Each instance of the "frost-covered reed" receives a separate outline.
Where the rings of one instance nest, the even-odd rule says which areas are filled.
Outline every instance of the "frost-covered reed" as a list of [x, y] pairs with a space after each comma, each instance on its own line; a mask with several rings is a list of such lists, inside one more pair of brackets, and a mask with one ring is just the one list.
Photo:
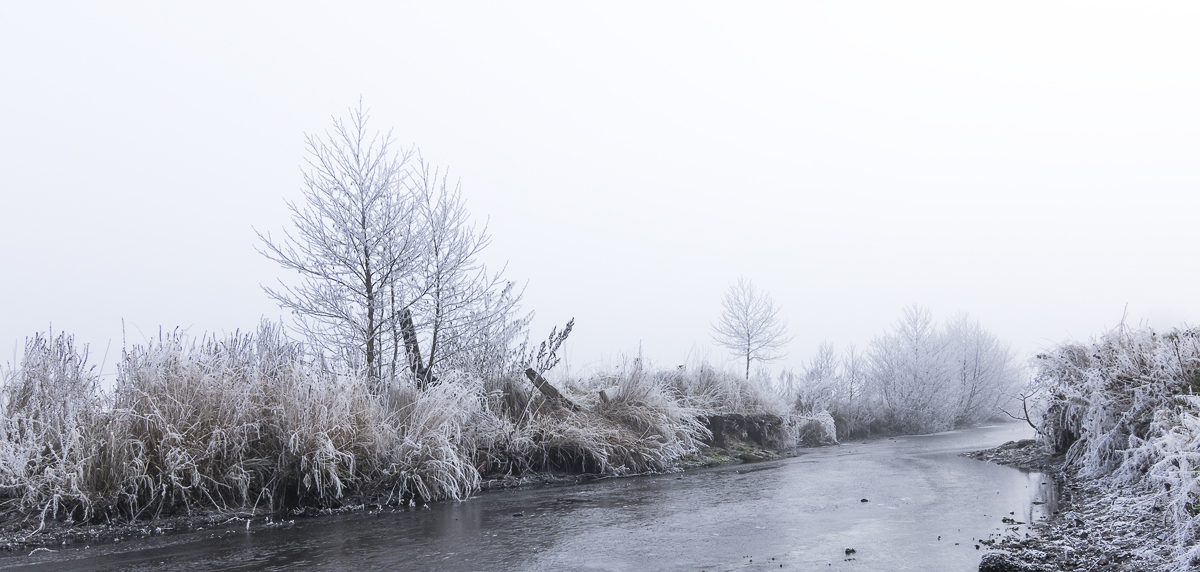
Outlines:
[[[348, 503], [393, 503], [464, 498], [480, 487], [482, 477], [521, 476], [536, 472], [566, 472], [623, 475], [668, 470], [710, 436], [703, 419], [714, 414], [788, 415], [786, 401], [753, 383], [705, 366], [692, 371], [649, 372], [638, 364], [611, 375], [556, 381], [577, 408], [548, 400], [521, 376], [486, 378], [444, 369], [438, 383], [421, 389], [413, 379], [372, 380], [362, 371], [330, 363], [287, 338], [279, 327], [265, 322], [256, 332], [194, 339], [175, 331], [124, 351], [112, 388], [103, 391], [94, 372], [69, 335], [36, 336], [27, 343], [21, 364], [5, 371], [0, 402], [0, 515], [34, 522], [142, 519], [204, 511], [259, 512], [334, 507]], [[795, 423], [781, 440], [795, 443]]]
[[565, 380], [563, 391], [578, 407], [574, 410], [549, 402], [545, 397], [516, 380], [506, 380], [506, 389], [493, 391], [494, 406], [487, 408], [495, 416], [492, 421], [496, 426], [480, 449], [483, 464], [490, 475], [517, 475], [525, 472], [560, 471], [623, 475], [667, 470], [683, 456], [696, 452], [707, 432], [700, 420], [702, 411], [673, 392], [654, 376], [637, 367], [616, 375], [601, 375], [582, 380]]
[[86, 365], [86, 354], [76, 350], [71, 336], [60, 334], [56, 337], [38, 334], [27, 342], [24, 360], [20, 369], [6, 373], [0, 397], [0, 510], [42, 518], [88, 519], [94, 514], [95, 490], [109, 487], [114, 479], [108, 467], [95, 462], [107, 446], [105, 409], [98, 389], [98, 379], [93, 369]]
[[462, 384], [448, 383], [420, 392], [410, 387], [395, 387], [382, 394], [372, 392], [360, 372], [332, 370], [307, 361], [301, 348], [268, 323], [257, 332], [190, 342], [182, 333], [167, 334], [125, 353], [112, 393], [102, 393], [91, 370], [68, 336], [36, 337], [28, 342], [21, 366], [6, 375], [0, 412], [0, 505], [6, 513], [84, 521], [100, 518], [144, 518], [195, 510], [265, 510], [338, 505], [349, 493], [383, 495], [382, 502], [464, 497], [477, 488], [479, 479], [463, 436], [482, 410], [477, 394]]

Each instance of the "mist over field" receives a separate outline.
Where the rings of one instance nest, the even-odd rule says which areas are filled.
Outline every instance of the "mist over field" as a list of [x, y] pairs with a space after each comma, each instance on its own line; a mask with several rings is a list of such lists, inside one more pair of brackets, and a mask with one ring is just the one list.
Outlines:
[[2, 116], [6, 206], [4, 311], [0, 336], [7, 357], [26, 337], [50, 327], [76, 333], [98, 359], [127, 343], [147, 341], [162, 327], [202, 333], [253, 329], [260, 318], [289, 318], [259, 287], [281, 277], [277, 267], [254, 252], [254, 229], [278, 231], [288, 223], [280, 201], [299, 198], [303, 134], [320, 132], [360, 98], [401, 145], [418, 145], [428, 161], [450, 168], [474, 216], [487, 222], [493, 241], [483, 259], [524, 287], [538, 333], [575, 316], [578, 328], [564, 349], [568, 366], [586, 372], [638, 352], [667, 367], [701, 356], [723, 360], [707, 335], [726, 285], [743, 275], [774, 295], [795, 335], [783, 365], [796, 369], [823, 343], [864, 346], [915, 302], [942, 319], [969, 312], [1024, 356], [1070, 337], [1082, 338], [1120, 322], [1168, 327], [1198, 319], [1186, 232], [1196, 206], [1196, 96], [1194, 8], [1177, 2], [1150, 7], [1022, 4], [987, 8], [939, 4], [727, 7], [716, 4], [491, 7], [352, 4], [308, 9], [211, 3], [202, 8], [126, 3], [103, 6], [16, 5], [4, 7]]

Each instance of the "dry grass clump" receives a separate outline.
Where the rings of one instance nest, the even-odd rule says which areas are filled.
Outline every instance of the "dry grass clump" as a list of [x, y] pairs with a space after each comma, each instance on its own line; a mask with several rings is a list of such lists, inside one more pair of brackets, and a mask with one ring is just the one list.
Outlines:
[[420, 392], [410, 383], [392, 388], [386, 408], [387, 416], [377, 425], [368, 475], [370, 481], [388, 489], [388, 501], [415, 497], [420, 499], [465, 498], [478, 489], [480, 477], [472, 458], [482, 422], [487, 419], [476, 389], [469, 379], [456, 379], [453, 373], [446, 373], [439, 384]]
[[337, 505], [349, 494], [382, 495], [393, 502], [464, 497], [478, 487], [479, 476], [472, 463], [473, 445], [465, 442], [466, 430], [482, 413], [477, 387], [454, 379], [421, 393], [400, 381], [382, 395], [368, 390], [371, 385], [359, 372], [333, 369], [309, 362], [300, 346], [287, 340], [277, 328], [266, 323], [256, 334], [238, 334], [191, 343], [177, 331], [125, 352], [112, 396], [100, 393], [93, 373], [66, 335], [52, 341], [39, 335], [29, 342], [21, 367], [5, 375], [0, 416], [0, 510], [8, 514], [87, 521], [97, 518], [145, 518], [203, 509], [227, 511]]
[[706, 363], [701, 363], [658, 372], [653, 376], [680, 397], [692, 403], [706, 415], [786, 416], [791, 412], [786, 399], [770, 388], [760, 380], [750, 379], [730, 371], [718, 369]]
[[765, 441], [774, 447], [784, 449], [799, 445], [812, 446], [836, 444], [837, 440], [833, 419], [823, 407], [796, 407], [801, 402], [796, 398], [794, 387], [772, 385], [766, 378], [747, 378], [734, 372], [717, 369], [706, 362], [657, 373], [657, 377], [677, 395], [696, 406], [704, 417], [725, 416], [770, 421], [762, 425]]
[[86, 520], [92, 516], [94, 501], [91, 491], [98, 486], [105, 486], [110, 476], [92, 463], [102, 416], [102, 402], [98, 390], [98, 380], [93, 368], [86, 365], [86, 355], [77, 352], [71, 336], [62, 334], [55, 337], [39, 335], [26, 342], [23, 362], [18, 369], [5, 372], [0, 399], [0, 510], [27, 515], [38, 515], [43, 521], [47, 518]]
[[[488, 411], [493, 415], [491, 439], [480, 443], [480, 465], [489, 476], [517, 475], [527, 472], [577, 472], [619, 476], [666, 470], [682, 457], [696, 451], [707, 430], [700, 421], [701, 410], [678, 398], [657, 379], [636, 368], [617, 376], [598, 376], [584, 381], [566, 382], [563, 392], [580, 407], [576, 411], [548, 401], [541, 394], [530, 391], [527, 385], [511, 379], [490, 393]], [[604, 388], [609, 401], [602, 400], [598, 394]]]
[[139, 506], [190, 506], [195, 503], [223, 508], [252, 505], [265, 501], [277, 508], [337, 505], [347, 492], [361, 493], [386, 490], [388, 500], [462, 498], [477, 487], [479, 478], [462, 444], [464, 428], [479, 414], [479, 401], [468, 384], [450, 380], [423, 392], [401, 379], [379, 396], [360, 372], [320, 368], [304, 361], [303, 352], [272, 326], [264, 326], [257, 337], [236, 336], [224, 341], [209, 340], [197, 347], [184, 346], [175, 336], [128, 357], [118, 385], [115, 412], [132, 420], [126, 432], [137, 445], [130, 464]]
[[198, 507], [227, 510], [261, 505], [279, 508], [315, 504], [326, 506], [363, 481], [359, 465], [370, 456], [375, 435], [373, 429], [383, 412], [360, 378], [351, 372], [324, 371], [306, 364], [300, 347], [286, 339], [278, 329], [266, 323], [256, 335], [235, 334], [224, 339], [208, 338], [194, 345], [179, 333], [162, 336], [156, 342], [127, 351], [117, 377], [112, 415], [113, 434], [121, 436], [112, 459], [122, 477], [118, 498], [122, 508], [136, 517], [153, 510], [153, 515]]
[[564, 393], [581, 407], [575, 412], [549, 402], [527, 384], [511, 380], [495, 385], [488, 394], [488, 411], [503, 412], [497, 418], [499, 439], [481, 448], [481, 468], [488, 475], [517, 474], [528, 471], [574, 471], [617, 475], [659, 471], [672, 467], [679, 459], [694, 452], [711, 436], [706, 422], [715, 417], [740, 418], [767, 434], [760, 436], [773, 447], [786, 448], [800, 443], [803, 435], [814, 443], [836, 442], [828, 413], [801, 414], [791, 410], [786, 399], [760, 382], [701, 363], [692, 367], [651, 371], [638, 359], [627, 361], [612, 372], [581, 379], [567, 379], [559, 382]]

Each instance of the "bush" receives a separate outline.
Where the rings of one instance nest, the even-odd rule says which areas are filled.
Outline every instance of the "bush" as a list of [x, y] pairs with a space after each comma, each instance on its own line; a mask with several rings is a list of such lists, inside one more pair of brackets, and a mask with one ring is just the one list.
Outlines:
[[1131, 494], [1144, 494], [1146, 507], [1165, 506], [1172, 529], [1181, 569], [1200, 556], [1200, 509], [1200, 394], [1200, 330], [1182, 329], [1161, 335], [1150, 329], [1132, 330], [1122, 325], [1085, 344], [1069, 342], [1039, 356], [1034, 388], [1042, 397], [1034, 411], [1040, 416], [1039, 439], [1049, 449], [1065, 453], [1067, 465], [1084, 477], [1110, 479], [1114, 485], [1128, 487]]

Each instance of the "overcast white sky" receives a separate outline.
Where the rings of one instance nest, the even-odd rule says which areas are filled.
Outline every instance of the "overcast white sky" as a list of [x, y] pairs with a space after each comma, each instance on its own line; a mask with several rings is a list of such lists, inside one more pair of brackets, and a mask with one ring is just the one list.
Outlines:
[[508, 277], [528, 285], [523, 307], [536, 311], [535, 339], [575, 316], [568, 358], [576, 370], [614, 362], [638, 350], [665, 367], [702, 355], [724, 360], [708, 335], [727, 284], [742, 274], [773, 294], [795, 334], [785, 366], [797, 367], [823, 342], [865, 345], [916, 302], [943, 318], [967, 311], [1023, 354], [1070, 337], [1083, 339], [1117, 323], [1128, 304], [1129, 320], [1167, 328], [1200, 317], [1197, 219], [1200, 196], [1200, 6], [1194, 3], [743, 3], [601, 3], [593, 6], [420, 3], [80, 3], [6, 2], [0, 10], [0, 350], [49, 327], [75, 333], [99, 364], [110, 341], [109, 372], [119, 352], [123, 317], [131, 345], [166, 327], [225, 333], [283, 314], [258, 288], [283, 272], [255, 252], [254, 228], [276, 232], [288, 224], [284, 198], [299, 198], [303, 133], [322, 131], [361, 96], [378, 126], [459, 176], [472, 214], [490, 221], [489, 265], [508, 264]]

